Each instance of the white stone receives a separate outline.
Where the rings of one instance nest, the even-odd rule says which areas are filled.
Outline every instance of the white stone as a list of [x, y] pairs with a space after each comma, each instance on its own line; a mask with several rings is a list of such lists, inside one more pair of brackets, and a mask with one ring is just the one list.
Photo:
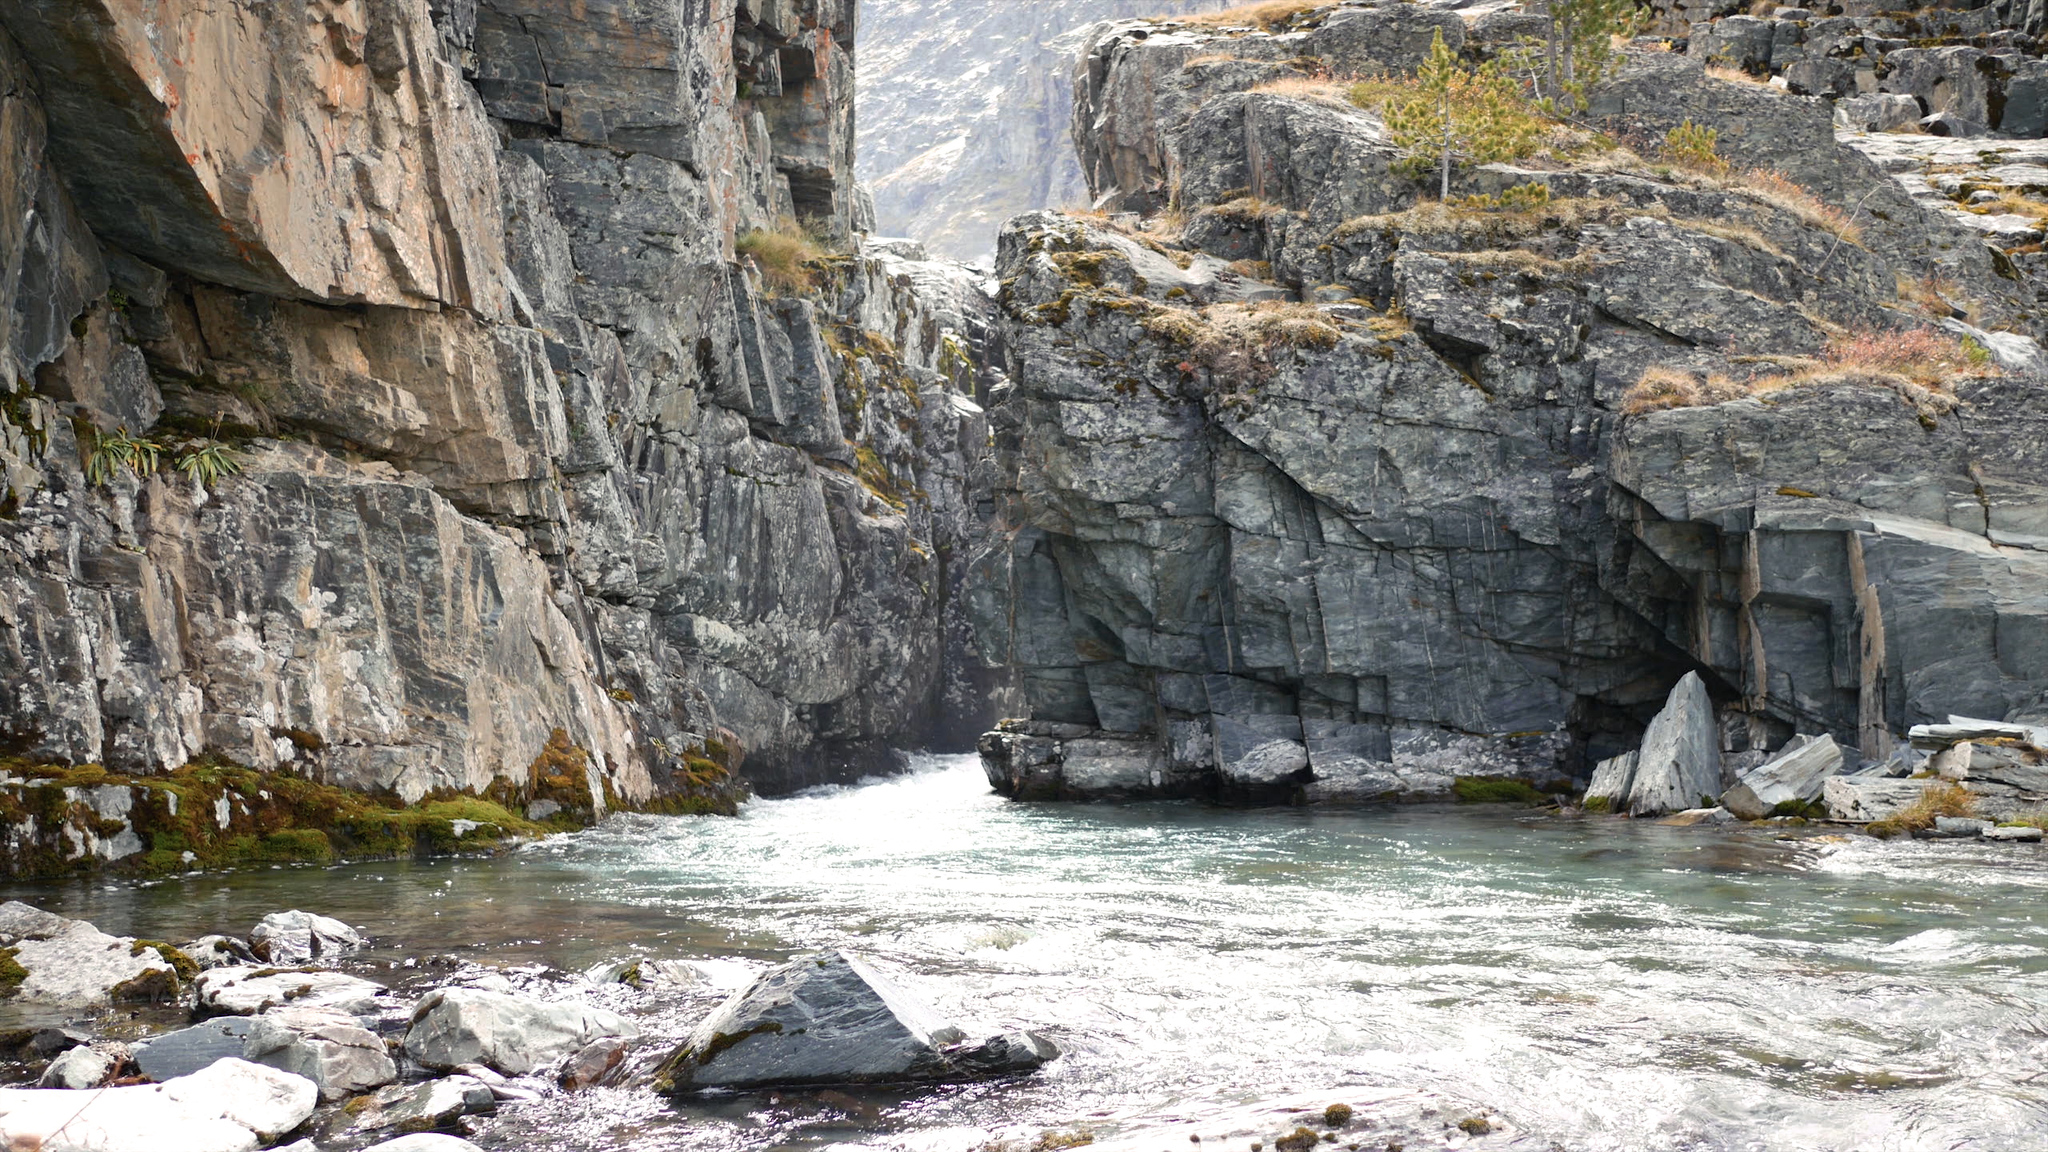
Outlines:
[[1826, 780], [1838, 772], [1843, 762], [1843, 754], [1830, 735], [1799, 737], [1773, 757], [1744, 775], [1736, 785], [1722, 794], [1722, 806], [1739, 818], [1746, 820], [1762, 819], [1784, 804], [1812, 801], [1820, 796]]
[[16, 962], [29, 973], [14, 995], [19, 1002], [78, 1007], [106, 1005], [118, 991], [124, 999], [169, 998], [179, 987], [172, 967], [153, 948], [138, 947], [132, 938], [108, 936], [87, 922], [67, 919], [15, 901], [0, 906], [0, 945], [14, 948]]
[[351, 955], [368, 943], [353, 927], [334, 919], [298, 910], [266, 915], [250, 933], [250, 946], [258, 958], [275, 965], [296, 964]]
[[479, 1063], [509, 1075], [518, 1075], [569, 1056], [602, 1036], [637, 1037], [640, 1029], [618, 1014], [572, 1002], [545, 1002], [533, 998], [469, 988], [451, 988], [430, 993], [418, 1006], [404, 1041], [405, 1051], [423, 1066], [444, 1070], [465, 1063]]
[[344, 1013], [315, 1007], [285, 1007], [267, 1012], [253, 1020], [244, 1046], [243, 1058], [307, 1077], [317, 1084], [322, 1101], [330, 1102], [391, 1083], [398, 1072], [381, 1039]]
[[38, 1081], [38, 1087], [49, 1089], [86, 1089], [94, 1087], [106, 1079], [118, 1063], [119, 1053], [82, 1045], [67, 1050], [56, 1057], [46, 1069]]
[[2041, 842], [2045, 834], [2040, 827], [2014, 825], [1994, 827], [1982, 833], [1985, 839], [1997, 841], [2018, 842]]
[[306, 1078], [230, 1058], [192, 1075], [161, 1084], [75, 1091], [36, 1089], [0, 1089], [0, 1129], [12, 1148], [32, 1148], [40, 1152], [250, 1152], [300, 1125], [314, 1112], [318, 1089]]
[[362, 1152], [483, 1152], [477, 1145], [457, 1137], [438, 1133], [415, 1133], [371, 1146]]
[[1623, 809], [1634, 782], [1638, 753], [1631, 751], [1599, 762], [1596, 766], [1589, 786], [1585, 794], [1586, 802], [1605, 801], [1608, 811], [1619, 811]]
[[368, 980], [336, 972], [275, 969], [245, 966], [215, 968], [201, 973], [194, 981], [199, 1006], [207, 1012], [249, 1015], [288, 1005], [327, 1008], [353, 1015], [366, 1014], [378, 1010], [377, 996], [385, 990], [383, 986]]
[[1929, 785], [1925, 779], [1835, 776], [1824, 781], [1823, 801], [1830, 816], [1834, 819], [1857, 822], [1867, 822], [1891, 818], [1920, 798]]

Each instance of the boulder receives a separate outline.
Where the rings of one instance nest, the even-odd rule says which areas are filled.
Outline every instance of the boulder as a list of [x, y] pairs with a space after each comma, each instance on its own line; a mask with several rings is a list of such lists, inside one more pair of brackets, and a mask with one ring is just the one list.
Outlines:
[[1737, 822], [1738, 818], [1725, 808], [1717, 806], [1686, 809], [1659, 819], [1657, 823], [1669, 826], [1687, 826], [1728, 824]]
[[205, 1021], [195, 1026], [161, 1035], [134, 1047], [134, 1057], [142, 1076], [161, 1083], [197, 1072], [224, 1058], [242, 1058], [252, 1022], [245, 1018], [236, 1016]]
[[1772, 814], [1782, 805], [1799, 805], [1819, 798], [1827, 779], [1840, 771], [1844, 755], [1829, 734], [1815, 737], [1800, 736], [1765, 763], [1745, 774], [1737, 784], [1721, 795], [1721, 806], [1743, 820], [1761, 819]]
[[195, 978], [196, 1010], [203, 1015], [251, 1015], [285, 1005], [326, 1008], [354, 1015], [368, 1014], [378, 1008], [376, 997], [387, 990], [381, 985], [366, 979], [335, 972], [312, 969], [279, 969], [243, 966], [211, 969]]
[[465, 1063], [477, 1063], [515, 1076], [568, 1057], [603, 1037], [635, 1038], [639, 1029], [620, 1015], [573, 1002], [546, 1002], [523, 996], [466, 988], [450, 988], [431, 993], [417, 1006], [404, 1041], [405, 1052], [423, 1066], [443, 1070]]
[[63, 1007], [86, 1007], [120, 1003], [160, 1001], [174, 999], [180, 988], [174, 969], [158, 952], [129, 938], [106, 935], [89, 923], [59, 916], [13, 900], [0, 905], [0, 952], [8, 953], [26, 973], [12, 994], [19, 1001]]
[[1954, 716], [1950, 716], [1947, 723], [1916, 725], [1909, 729], [1908, 736], [1914, 747], [1929, 750], [1945, 749], [1960, 742], [1978, 740], [2011, 739], [2025, 742], [2032, 740], [2034, 729], [2026, 725]]
[[367, 940], [352, 927], [335, 919], [297, 910], [266, 915], [251, 932], [248, 945], [257, 958], [273, 965], [296, 965], [352, 955], [367, 945]]
[[361, 1152], [483, 1152], [478, 1146], [462, 1138], [440, 1133], [414, 1133], [368, 1147]]
[[397, 1070], [381, 1039], [341, 1012], [317, 1007], [288, 1007], [272, 1010], [248, 1022], [243, 1058], [307, 1077], [319, 1087], [321, 1099], [326, 1103], [385, 1085], [397, 1078]]
[[1834, 819], [1855, 822], [1868, 822], [1891, 818], [1920, 798], [1928, 785], [1927, 780], [1855, 776], [1835, 776], [1825, 780], [1822, 797], [1829, 816]]
[[1712, 705], [1698, 672], [1688, 672], [1670, 692], [1665, 707], [1653, 718], [1645, 732], [1627, 805], [1632, 816], [1654, 815], [1712, 805], [1712, 798], [1721, 791], [1718, 734]]
[[834, 950], [791, 962], [763, 974], [713, 1012], [663, 1064], [657, 1084], [669, 1091], [787, 1085], [957, 1080], [1036, 1067], [1058, 1053], [1042, 1040], [1001, 1038], [966, 1050], [957, 1047], [965, 1035], [928, 1006], [855, 955]]
[[615, 1037], [604, 1037], [584, 1047], [568, 1059], [559, 1078], [562, 1087], [575, 1090], [602, 1083], [619, 1068], [629, 1047], [625, 1040]]
[[1584, 798], [1589, 809], [1596, 808], [1612, 811], [1620, 811], [1625, 807], [1635, 776], [1638, 753], [1631, 751], [1599, 762], [1596, 766]]
[[447, 1127], [465, 1115], [484, 1114], [495, 1112], [497, 1099], [489, 1086], [474, 1078], [457, 1075], [411, 1085], [394, 1084], [383, 1088], [349, 1106], [356, 1118], [349, 1131], [370, 1132], [396, 1129], [414, 1131]]
[[1983, 833], [1984, 839], [2005, 842], [2039, 842], [2043, 840], [2044, 834], [2043, 829], [2034, 826], [2020, 825], [2001, 825], [1989, 829]]
[[483, 1152], [478, 1146], [462, 1138], [440, 1133], [421, 1132], [407, 1135], [366, 1148], [361, 1152]]
[[1960, 817], [1937, 816], [1931, 831], [1935, 838], [1957, 838], [1974, 839], [1982, 836], [1995, 826], [1992, 821], [1974, 818]]
[[119, 1066], [124, 1053], [119, 1047], [77, 1046], [62, 1052], [46, 1069], [38, 1081], [38, 1087], [49, 1089], [68, 1089], [75, 1090], [93, 1088], [105, 1082]]
[[310, 1118], [317, 1101], [317, 1088], [301, 1076], [229, 1058], [196, 1073], [161, 1084], [138, 1085], [79, 1092], [38, 1089], [0, 1089], [0, 1112], [9, 1146], [53, 1152], [247, 1152], [271, 1142]]

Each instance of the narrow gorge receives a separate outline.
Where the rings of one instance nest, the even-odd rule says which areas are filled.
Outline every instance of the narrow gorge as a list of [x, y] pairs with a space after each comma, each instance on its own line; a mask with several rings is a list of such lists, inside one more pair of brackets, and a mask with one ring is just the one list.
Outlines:
[[2013, 0], [1949, 0], [1923, 9], [1628, 0], [982, 0], [0, 0], [0, 1144], [49, 1152], [1159, 1151], [1160, 1147], [1830, 1152], [2036, 1149], [2048, 1138], [2040, 904], [2048, 865], [2048, 11]]

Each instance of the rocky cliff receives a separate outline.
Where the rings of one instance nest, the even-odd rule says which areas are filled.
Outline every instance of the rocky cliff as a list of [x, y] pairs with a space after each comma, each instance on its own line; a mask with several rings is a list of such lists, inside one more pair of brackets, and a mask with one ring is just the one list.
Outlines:
[[863, 9], [864, 43], [859, 101], [862, 144], [856, 170], [873, 191], [879, 228], [885, 234], [916, 237], [936, 253], [959, 260], [990, 260], [1002, 222], [1020, 212], [1086, 204], [1089, 192], [1079, 172], [1070, 127], [1072, 99], [1069, 63], [1092, 22], [1225, 9], [1230, 0], [1038, 0], [1032, 3], [942, 3], [931, 0], [871, 0]]
[[[1724, 714], [1723, 749], [1734, 753], [1821, 731], [1874, 759], [1908, 726], [1949, 715], [2037, 717], [2048, 703], [2048, 486], [2042, 485], [2048, 394], [2038, 373], [2036, 287], [2024, 265], [1835, 137], [1830, 105], [1654, 45], [1632, 48], [1581, 118], [1526, 161], [1465, 169], [1449, 203], [1395, 169], [1400, 157], [1372, 103], [1331, 78], [1413, 71], [1436, 33], [1471, 59], [1487, 59], [1531, 27], [1515, 11], [1343, 3], [1258, 28], [1135, 22], [1098, 29], [1075, 65], [1075, 140], [1101, 216], [1026, 215], [1005, 228], [999, 258], [1008, 378], [993, 403], [1000, 532], [977, 560], [972, 602], [986, 652], [1021, 671], [1030, 710], [982, 740], [992, 782], [1016, 796], [1185, 794], [1331, 800], [1451, 795], [1463, 776], [1503, 776], [1558, 789], [1634, 741], [1675, 682], [1697, 671]], [[1674, 162], [1657, 145], [1684, 122], [1714, 130], [1731, 169]]]
[[[533, 791], [550, 738], [578, 750], [596, 811], [714, 786], [728, 767], [773, 790], [883, 764], [890, 748], [970, 739], [988, 691], [962, 663], [966, 631], [954, 590], [976, 520], [968, 469], [988, 433], [975, 398], [988, 304], [973, 279], [909, 246], [870, 245], [852, 172], [852, 0], [747, 0], [732, 6], [551, 0], [294, 0], [260, 3], [4, 0], [0, 18], [0, 357], [7, 367], [0, 525], [0, 749], [26, 763], [85, 764], [143, 777], [207, 758], [411, 800], [454, 792]], [[801, 227], [832, 252], [806, 270], [764, 254], [802, 247]]]

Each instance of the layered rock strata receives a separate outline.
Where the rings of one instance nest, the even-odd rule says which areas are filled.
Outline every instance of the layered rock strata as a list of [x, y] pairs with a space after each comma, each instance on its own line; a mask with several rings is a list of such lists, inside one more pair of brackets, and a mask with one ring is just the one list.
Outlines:
[[[1378, 117], [1314, 78], [1413, 69], [1436, 33], [1477, 57], [1528, 28], [1414, 5], [1346, 5], [1314, 11], [1270, 33], [1155, 24], [1105, 28], [1076, 64], [1076, 138], [1093, 191], [1125, 217], [1023, 216], [1005, 230], [999, 258], [1008, 377], [994, 401], [1001, 535], [978, 557], [971, 599], [987, 655], [1020, 671], [1029, 712], [982, 739], [995, 787], [1020, 796], [1193, 794], [1304, 800], [1450, 796], [1461, 775], [1505, 775], [1549, 787], [1634, 744], [1674, 683], [1693, 673], [1723, 712], [1717, 752], [1777, 747], [1796, 729], [1882, 759], [1895, 731], [1951, 713], [2002, 717], [2039, 706], [2048, 687], [2048, 557], [2036, 526], [2048, 506], [2037, 449], [2048, 440], [2048, 393], [2029, 371], [2032, 285], [1976, 238], [1835, 141], [1825, 103], [1703, 74], [1700, 62], [1664, 52], [1633, 52], [1587, 110], [1592, 123], [1647, 150], [1685, 119], [1718, 132], [1723, 154], [1775, 174], [1700, 175], [1603, 147], [1464, 171], [1457, 194], [1518, 199], [1424, 204]], [[1927, 331], [1933, 318], [1900, 289], [1935, 275], [1969, 300], [1980, 360], [1925, 389], [1836, 357], [1849, 335]], [[1657, 378], [1693, 381], [1695, 407], [1644, 402], [1640, 384]], [[1735, 782], [1700, 779], [1685, 802]]]
[[[0, 388], [0, 749], [28, 760], [159, 775], [204, 755], [405, 800], [498, 788], [532, 801], [551, 745], [576, 749], [587, 807], [636, 806], [714, 786], [729, 763], [767, 790], [886, 765], [889, 747], [970, 739], [986, 686], [959, 672], [966, 634], [954, 591], [974, 520], [968, 465], [987, 436], [975, 395], [987, 303], [973, 279], [908, 247], [868, 246], [852, 168], [852, 3], [583, 5], [556, 0], [350, 0], [242, 6], [7, 0], [0, 21]], [[839, 251], [809, 286], [770, 286], [736, 236], [792, 236], [799, 224]]]

